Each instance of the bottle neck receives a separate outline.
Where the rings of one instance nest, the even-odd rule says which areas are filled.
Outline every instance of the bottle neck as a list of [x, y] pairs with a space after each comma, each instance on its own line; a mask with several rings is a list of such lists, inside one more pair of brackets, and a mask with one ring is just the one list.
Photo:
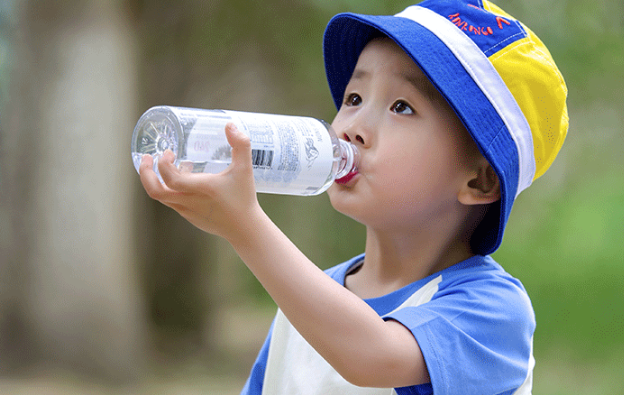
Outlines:
[[335, 179], [339, 179], [353, 172], [357, 172], [357, 167], [359, 163], [359, 153], [355, 145], [344, 140], [339, 140], [339, 144], [341, 153], [341, 160], [336, 174]]

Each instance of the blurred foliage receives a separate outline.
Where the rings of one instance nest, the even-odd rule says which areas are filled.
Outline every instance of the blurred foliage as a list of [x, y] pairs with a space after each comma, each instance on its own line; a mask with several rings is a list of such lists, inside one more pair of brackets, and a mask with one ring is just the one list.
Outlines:
[[624, 180], [622, 176], [624, 141], [624, 99], [621, 94], [624, 87], [624, 9], [619, 1], [595, 1], [575, 0], [555, 2], [533, 0], [521, 2], [510, 1], [508, 9], [517, 8], [515, 15], [526, 21], [548, 46], [564, 75], [569, 89], [570, 130], [560, 156], [546, 175], [520, 196], [512, 214], [503, 246], [495, 256], [511, 272], [522, 279], [532, 298], [538, 322], [535, 341], [536, 355], [564, 349], [568, 355], [583, 360], [617, 359], [621, 365], [624, 361], [624, 301], [621, 296], [624, 283]]

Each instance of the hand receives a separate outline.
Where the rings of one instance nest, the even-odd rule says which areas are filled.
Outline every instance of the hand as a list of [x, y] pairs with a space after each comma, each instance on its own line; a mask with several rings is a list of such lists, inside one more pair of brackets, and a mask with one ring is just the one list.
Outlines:
[[161, 183], [153, 169], [153, 159], [150, 154], [143, 157], [139, 170], [142, 185], [150, 197], [173, 209], [198, 228], [209, 233], [221, 236], [229, 240], [236, 237], [243, 228], [248, 228], [255, 215], [263, 213], [258, 203], [255, 188], [251, 156], [251, 145], [248, 136], [238, 130], [234, 124], [228, 123], [225, 130], [227, 139], [232, 148], [232, 162], [225, 171], [217, 174], [181, 172], [174, 164], [174, 154], [169, 150], [165, 151], [158, 163], [158, 169], [165, 184]]

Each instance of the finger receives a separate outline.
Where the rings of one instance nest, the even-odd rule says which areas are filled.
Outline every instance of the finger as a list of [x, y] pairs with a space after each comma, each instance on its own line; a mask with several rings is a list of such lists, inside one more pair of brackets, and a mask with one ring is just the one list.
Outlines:
[[175, 164], [175, 154], [170, 150], [166, 150], [161, 157], [158, 164], [158, 169], [161, 177], [165, 185], [165, 189], [172, 193], [164, 198], [172, 202], [178, 201], [180, 197], [199, 192], [204, 193], [210, 193], [212, 180], [215, 175], [204, 173], [196, 173], [184, 172], [177, 168]]
[[235, 124], [230, 122], [226, 126], [225, 131], [228, 142], [232, 148], [232, 164], [236, 166], [243, 164], [250, 169], [252, 160], [250, 138], [238, 129]]
[[150, 197], [154, 198], [162, 188], [160, 181], [157, 176], [153, 169], [154, 161], [152, 156], [148, 154], [144, 154], [142, 158], [139, 168], [139, 174], [141, 182], [144, 188]]
[[143, 154], [141, 158], [141, 161], [139, 167], [139, 174], [143, 173], [144, 172], [149, 169], [152, 169], [153, 165], [153, 157], [149, 154]]
[[164, 185], [162, 183], [153, 169], [154, 163], [154, 158], [150, 155], [144, 155], [139, 168], [139, 173], [141, 182], [148, 195], [153, 199], [160, 201], [164, 203], [172, 199], [175, 195], [174, 191], [172, 191]]
[[181, 173], [174, 163], [175, 159], [175, 154], [171, 150], [167, 149], [162, 155], [158, 163], [158, 168], [160, 175], [164, 182], [166, 186], [172, 189], [177, 191], [181, 191], [184, 187], [184, 183], [181, 182]]
[[197, 191], [197, 187], [202, 185], [202, 183], [206, 183], [211, 174], [183, 172], [174, 164], [176, 158], [174, 153], [168, 149], [163, 154], [159, 161], [158, 165], [159, 173], [167, 187], [174, 191], [182, 193], [193, 192]]

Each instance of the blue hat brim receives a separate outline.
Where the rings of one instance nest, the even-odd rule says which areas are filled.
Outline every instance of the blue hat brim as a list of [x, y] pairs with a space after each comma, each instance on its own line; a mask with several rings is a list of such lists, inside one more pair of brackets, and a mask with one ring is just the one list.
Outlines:
[[325, 30], [324, 41], [324, 55], [327, 78], [332, 96], [337, 108], [341, 106], [345, 89], [350, 79], [360, 54], [369, 41], [380, 33], [393, 39], [412, 59], [449, 103], [497, 174], [500, 182], [501, 190], [501, 200], [490, 206], [484, 219], [473, 234], [472, 247], [475, 253], [485, 255], [494, 252], [501, 244], [506, 223], [515, 198], [518, 181], [518, 174], [509, 174], [517, 168], [518, 154], [513, 140], [504, 122], [480, 88], [453, 53], [440, 39], [427, 29], [410, 19], [392, 16], [378, 16], [344, 13], [333, 17]]

